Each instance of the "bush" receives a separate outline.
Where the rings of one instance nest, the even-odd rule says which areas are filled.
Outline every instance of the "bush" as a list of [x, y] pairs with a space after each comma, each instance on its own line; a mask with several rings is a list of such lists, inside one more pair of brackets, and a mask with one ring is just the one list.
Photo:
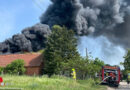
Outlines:
[[96, 84], [100, 84], [101, 83], [101, 79], [99, 77], [94, 79], [95, 83]]
[[4, 68], [2, 67], [0, 67], [0, 73], [1, 75], [3, 71], [4, 73]]
[[21, 75], [24, 74], [25, 70], [24, 65], [24, 60], [19, 59], [12, 62], [12, 63], [7, 65], [5, 68], [5, 72], [9, 74], [17, 74]]

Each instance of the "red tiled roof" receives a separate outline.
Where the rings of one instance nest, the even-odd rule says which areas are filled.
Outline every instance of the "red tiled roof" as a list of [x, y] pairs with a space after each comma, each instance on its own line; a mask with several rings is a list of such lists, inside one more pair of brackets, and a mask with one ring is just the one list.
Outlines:
[[43, 58], [42, 54], [38, 53], [29, 53], [25, 54], [14, 54], [4, 55], [0, 55], [0, 67], [4, 67], [9, 64], [13, 61], [19, 59], [20, 59], [24, 60], [25, 64], [25, 66], [40, 66], [42, 62]]

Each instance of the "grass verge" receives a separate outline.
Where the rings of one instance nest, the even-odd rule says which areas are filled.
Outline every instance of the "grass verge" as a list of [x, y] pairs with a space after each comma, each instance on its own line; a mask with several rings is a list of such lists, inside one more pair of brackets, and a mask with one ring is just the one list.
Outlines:
[[22, 90], [106, 90], [106, 87], [98, 85], [95, 85], [93, 80], [92, 79], [86, 80], [79, 80], [75, 81], [70, 78], [65, 77], [61, 76], [53, 76], [50, 78], [49, 78], [46, 76], [39, 77], [31, 76], [24, 76], [8, 75], [2, 75], [2, 76], [4, 80], [4, 82], [6, 85], [2, 87], [0, 87], [0, 89], [1, 90], [1, 89], [4, 90], [4, 88], [22, 88]]

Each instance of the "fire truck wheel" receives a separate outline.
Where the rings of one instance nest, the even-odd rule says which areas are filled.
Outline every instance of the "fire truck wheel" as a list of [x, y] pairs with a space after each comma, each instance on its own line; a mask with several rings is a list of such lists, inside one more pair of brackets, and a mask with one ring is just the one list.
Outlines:
[[118, 87], [119, 85], [120, 84], [115, 84], [115, 87]]
[[129, 84], [129, 81], [127, 81], [127, 84]]

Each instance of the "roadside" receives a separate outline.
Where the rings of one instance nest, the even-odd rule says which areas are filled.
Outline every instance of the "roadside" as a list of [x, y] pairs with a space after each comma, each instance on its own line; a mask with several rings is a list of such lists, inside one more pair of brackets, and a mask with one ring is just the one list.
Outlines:
[[118, 88], [113, 87], [109, 87], [108, 85], [107, 90], [130, 90], [130, 83], [128, 86], [127, 82], [120, 82], [120, 84]]
[[106, 87], [101, 85], [96, 85], [94, 80], [92, 79], [82, 80], [78, 80], [76, 81], [71, 78], [69, 78], [62, 76], [53, 75], [52, 77], [48, 78], [48, 76], [39, 76], [41, 77], [35, 76], [28, 76], [22, 75], [24, 76], [10, 75], [2, 75], [3, 79], [3, 81], [5, 84], [5, 86], [0, 87], [0, 90], [8, 89], [9, 90], [9, 89], [13, 90], [16, 89], [18, 90], [18, 88], [25, 90], [106, 90]]

